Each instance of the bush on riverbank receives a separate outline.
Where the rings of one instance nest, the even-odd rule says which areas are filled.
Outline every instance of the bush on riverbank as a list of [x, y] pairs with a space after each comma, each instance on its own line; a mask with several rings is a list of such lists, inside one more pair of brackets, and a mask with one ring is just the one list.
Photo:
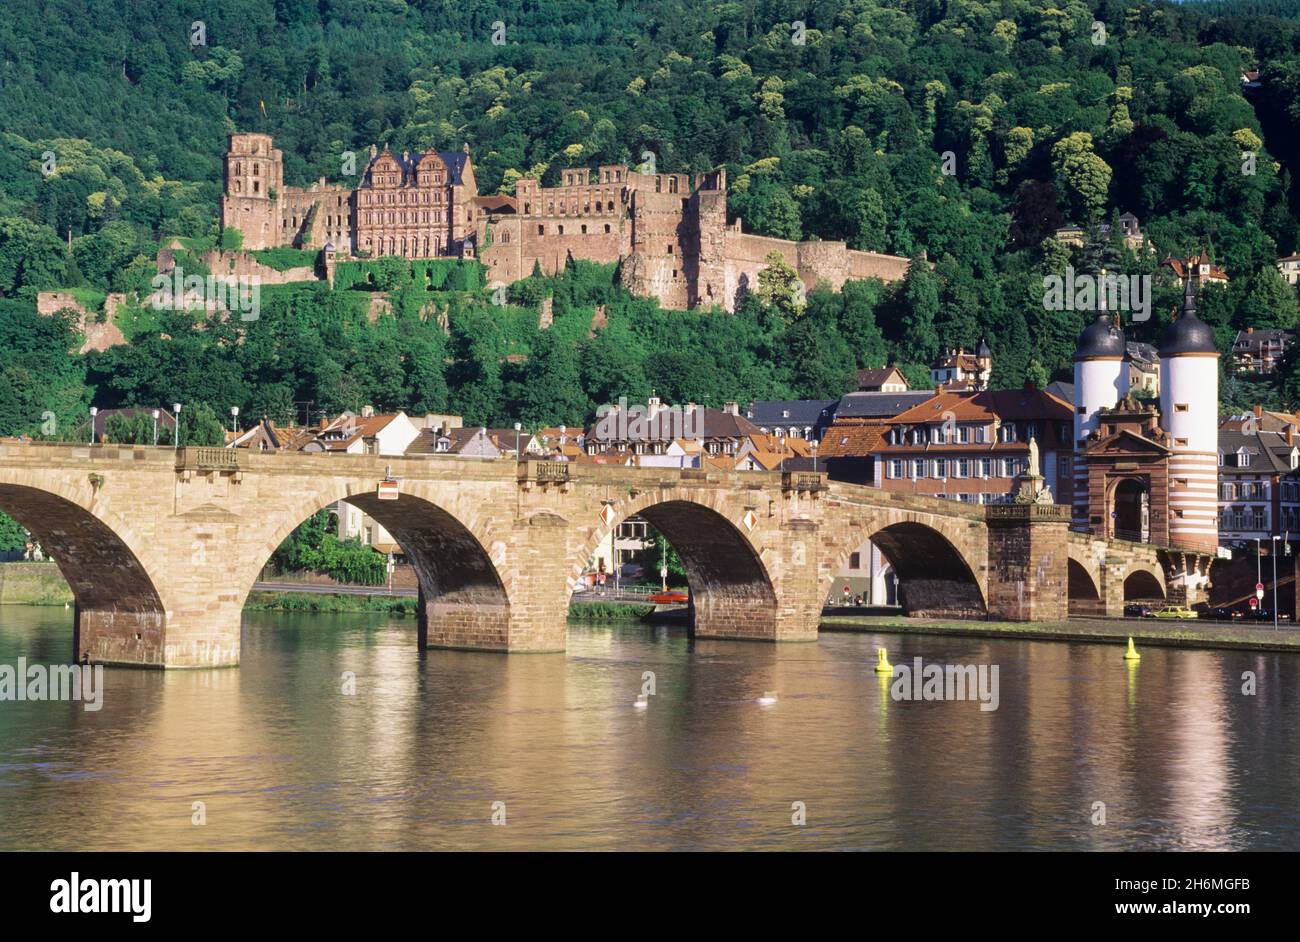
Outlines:
[[643, 618], [654, 610], [654, 606], [646, 604], [624, 604], [601, 601], [575, 603], [571, 605], [568, 616], [570, 620], [588, 622], [628, 620], [638, 620]]
[[244, 610], [255, 611], [306, 613], [313, 614], [367, 612], [401, 615], [414, 615], [417, 609], [417, 599], [410, 597], [396, 597], [270, 592], [251, 592]]

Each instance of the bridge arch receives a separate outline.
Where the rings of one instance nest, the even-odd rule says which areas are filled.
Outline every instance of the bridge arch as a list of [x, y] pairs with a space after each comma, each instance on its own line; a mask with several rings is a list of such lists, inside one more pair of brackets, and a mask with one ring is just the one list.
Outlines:
[[1166, 591], [1162, 573], [1157, 570], [1153, 571], [1152, 567], [1140, 567], [1131, 570], [1125, 574], [1123, 584], [1124, 600], [1162, 600], [1166, 598]]
[[[850, 518], [836, 541], [836, 547], [821, 575], [821, 599], [825, 600], [836, 575], [847, 562], [850, 554], [869, 539], [879, 549], [897, 576], [899, 604], [907, 615], [980, 617], [988, 613], [985, 589], [979, 574], [987, 559], [973, 552], [977, 547], [968, 534], [974, 531], [962, 521], [943, 519], [931, 514], [879, 510], [866, 512], [863, 519]], [[978, 541], [987, 553], [986, 532], [980, 527]]]
[[108, 664], [163, 665], [165, 657], [167, 609], [155, 580], [162, 570], [149, 551], [147, 541], [127, 522], [97, 498], [96, 487], [88, 478], [84, 487], [74, 486], [61, 477], [44, 476], [39, 484], [12, 470], [0, 475], [0, 509], [29, 531], [56, 564], [76, 599], [73, 638], [73, 660]]
[[277, 522], [258, 549], [238, 583], [241, 602], [246, 599], [275, 550], [307, 519], [341, 500], [353, 505], [388, 531], [406, 555], [415, 572], [420, 587], [419, 646], [507, 649], [511, 610], [509, 588], [496, 562], [504, 562], [505, 541], [486, 542], [450, 508], [455, 505], [455, 484], [441, 490], [417, 484], [403, 489], [396, 500], [380, 500], [373, 480], [336, 482], [335, 486], [297, 500], [277, 516]]
[[680, 557], [690, 590], [692, 630], [697, 637], [721, 636], [773, 640], [780, 638], [777, 601], [779, 586], [772, 577], [763, 547], [756, 544], [744, 522], [746, 513], [754, 513], [755, 534], [763, 524], [756, 512], [739, 501], [719, 497], [714, 489], [697, 495], [686, 488], [668, 492], [644, 493], [616, 503], [615, 515], [608, 526], [598, 525], [578, 544], [571, 556], [569, 590], [575, 589], [586, 565], [603, 541], [608, 542], [627, 518], [640, 515], [664, 537]]
[[1105, 615], [1105, 607], [1098, 582], [1088, 567], [1072, 553], [1067, 560], [1068, 574], [1068, 610], [1070, 614], [1087, 615]]

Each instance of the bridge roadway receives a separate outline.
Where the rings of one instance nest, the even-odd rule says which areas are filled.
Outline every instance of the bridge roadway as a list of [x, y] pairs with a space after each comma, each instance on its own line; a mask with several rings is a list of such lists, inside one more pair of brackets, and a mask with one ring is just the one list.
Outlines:
[[[269, 453], [227, 449], [0, 442], [0, 508], [23, 524], [54, 554], [78, 601], [73, 651], [79, 660], [157, 667], [204, 667], [238, 664], [242, 606], [275, 548], [310, 515], [344, 498], [383, 525], [403, 548], [418, 577], [420, 646], [515, 652], [563, 651], [569, 599], [595, 550], [625, 518], [638, 514], [666, 536], [684, 562], [693, 600], [693, 631], [701, 637], [773, 641], [815, 640], [821, 607], [835, 574], [866, 539], [875, 540], [898, 573], [902, 606], [911, 614], [1027, 620], [1065, 616], [1070, 593], [1099, 612], [1113, 612], [1129, 569], [1140, 569], [1164, 589], [1166, 564], [1151, 547], [1121, 549], [1068, 532], [1068, 508], [1057, 505], [974, 505], [828, 481], [825, 474], [644, 469], [559, 462]], [[387, 478], [397, 479], [397, 499], [380, 499], [377, 485]]]

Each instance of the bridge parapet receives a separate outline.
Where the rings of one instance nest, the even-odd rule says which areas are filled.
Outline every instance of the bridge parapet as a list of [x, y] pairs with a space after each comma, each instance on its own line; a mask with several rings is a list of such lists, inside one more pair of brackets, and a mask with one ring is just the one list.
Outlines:
[[985, 506], [985, 517], [990, 523], [999, 522], [1033, 522], [1068, 523], [1071, 516], [1071, 509], [1069, 505], [1057, 504], [990, 504]]
[[815, 499], [828, 490], [827, 475], [821, 472], [782, 472], [782, 489], [783, 493], [807, 494]]
[[530, 490], [535, 486], [541, 486], [544, 490], [549, 486], [559, 486], [561, 490], [567, 492], [571, 477], [570, 462], [564, 461], [530, 460], [518, 461], [517, 479], [523, 490]]
[[240, 471], [245, 469], [246, 461], [240, 461], [247, 454], [239, 449], [219, 447], [187, 446], [178, 450], [176, 460], [176, 471]]

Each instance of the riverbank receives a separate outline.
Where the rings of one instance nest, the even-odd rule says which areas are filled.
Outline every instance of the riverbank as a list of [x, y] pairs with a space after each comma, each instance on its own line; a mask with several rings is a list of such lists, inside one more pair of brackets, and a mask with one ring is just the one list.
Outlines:
[[824, 615], [819, 625], [823, 631], [870, 632], [905, 634], [925, 634], [1012, 639], [1125, 644], [1131, 635], [1137, 644], [1190, 648], [1300, 652], [1300, 630], [1295, 627], [1245, 626], [1237, 623], [1191, 620], [1170, 622], [1134, 618], [1116, 619], [1075, 617], [1065, 620], [1034, 622], [985, 621], [908, 617], [897, 615]]
[[[315, 614], [374, 613], [413, 616], [417, 611], [418, 598], [408, 595], [361, 594], [352, 592], [331, 593], [314, 588], [306, 592], [284, 591], [253, 591], [245, 605], [245, 611], [310, 613]], [[569, 611], [569, 620], [587, 623], [623, 621], [638, 621], [653, 611], [654, 605], [596, 600], [572, 602]]]
[[15, 604], [57, 606], [61, 607], [72, 602], [74, 598], [70, 588], [53, 562], [13, 562], [0, 565], [0, 604]]

